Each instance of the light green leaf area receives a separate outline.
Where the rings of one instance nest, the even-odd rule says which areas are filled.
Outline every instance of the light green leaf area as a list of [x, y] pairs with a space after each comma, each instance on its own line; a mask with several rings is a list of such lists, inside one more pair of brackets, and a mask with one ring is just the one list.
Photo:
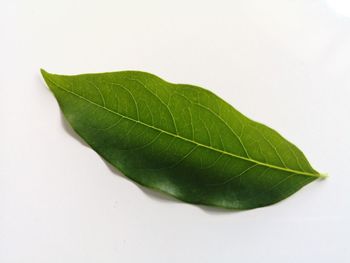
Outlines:
[[244, 116], [230, 105], [209, 91], [192, 85], [174, 84], [165, 81], [154, 75], [145, 72], [131, 71], [70, 76], [51, 74], [42, 70], [42, 74], [47, 84], [55, 96], [66, 118], [75, 131], [100, 155], [125, 175], [140, 184], [169, 194], [184, 202], [237, 209], [249, 209], [273, 204], [289, 196], [305, 185], [322, 176], [312, 168], [302, 152], [275, 131]]

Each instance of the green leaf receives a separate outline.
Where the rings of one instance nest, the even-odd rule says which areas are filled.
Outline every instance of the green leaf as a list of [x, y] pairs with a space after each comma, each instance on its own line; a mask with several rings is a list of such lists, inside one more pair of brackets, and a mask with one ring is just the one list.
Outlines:
[[301, 151], [273, 130], [244, 116], [227, 103], [209, 91], [195, 86], [169, 83], [149, 73], [133, 71], [68, 76], [52, 74], [42, 70], [42, 74], [47, 84], [55, 96], [66, 118], [75, 131], [101, 156], [128, 177], [140, 184], [169, 194], [185, 202], [237, 209], [247, 209], [269, 205], [282, 200], [322, 175], [313, 169]]

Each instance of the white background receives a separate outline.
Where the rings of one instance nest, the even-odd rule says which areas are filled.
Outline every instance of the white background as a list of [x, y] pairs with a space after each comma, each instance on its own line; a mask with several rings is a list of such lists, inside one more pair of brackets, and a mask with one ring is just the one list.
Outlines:
[[[9, 1], [1, 0], [0, 6], [0, 262], [75, 262], [292, 262], [350, 262], [350, 124], [350, 16], [349, 4], [344, 1], [289, 0], [181, 1], [134, 1], [13, 0]], [[200, 85], [213, 91], [248, 116], [274, 128], [301, 148], [316, 169], [329, 174], [329, 179], [310, 184], [291, 197], [273, 206], [247, 211], [236, 212], [185, 204], [138, 186], [107, 165], [93, 150], [81, 143], [64, 121], [54, 98], [45, 85], [39, 73], [40, 66], [53, 73], [70, 74], [136, 69], [154, 73], [169, 81]]]

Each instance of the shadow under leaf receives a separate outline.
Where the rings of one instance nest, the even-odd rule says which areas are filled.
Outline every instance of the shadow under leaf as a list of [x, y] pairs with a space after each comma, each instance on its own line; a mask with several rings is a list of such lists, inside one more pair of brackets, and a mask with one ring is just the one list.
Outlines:
[[[131, 182], [136, 184], [141, 191], [146, 195], [152, 199], [160, 202], [171, 203], [185, 203], [163, 192], [148, 188], [137, 183], [132, 180], [124, 175], [119, 171], [111, 164], [101, 157], [102, 161], [106, 164], [107, 168], [114, 174], [118, 176], [121, 176]], [[197, 207], [201, 210], [207, 214], [216, 215], [228, 214], [237, 213], [243, 211], [235, 210], [231, 210], [223, 208], [206, 206], [205, 205], [191, 204]], [[71, 136], [84, 146], [91, 148], [74, 130], [67, 121], [61, 112], [61, 123], [64, 130]]]

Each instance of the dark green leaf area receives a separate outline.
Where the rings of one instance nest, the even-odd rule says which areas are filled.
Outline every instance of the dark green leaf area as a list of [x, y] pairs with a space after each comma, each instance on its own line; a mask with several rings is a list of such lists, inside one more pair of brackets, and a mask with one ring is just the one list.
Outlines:
[[45, 81], [55, 96], [66, 118], [75, 131], [99, 154], [128, 177], [140, 184], [169, 194], [185, 202], [238, 209], [246, 209], [264, 206], [280, 201], [292, 194], [321, 175], [312, 168], [302, 152], [294, 145], [285, 139], [275, 131], [246, 117], [220, 98], [205, 89], [190, 85], [169, 83], [149, 73], [133, 71], [68, 76], [51, 74], [42, 71]]

